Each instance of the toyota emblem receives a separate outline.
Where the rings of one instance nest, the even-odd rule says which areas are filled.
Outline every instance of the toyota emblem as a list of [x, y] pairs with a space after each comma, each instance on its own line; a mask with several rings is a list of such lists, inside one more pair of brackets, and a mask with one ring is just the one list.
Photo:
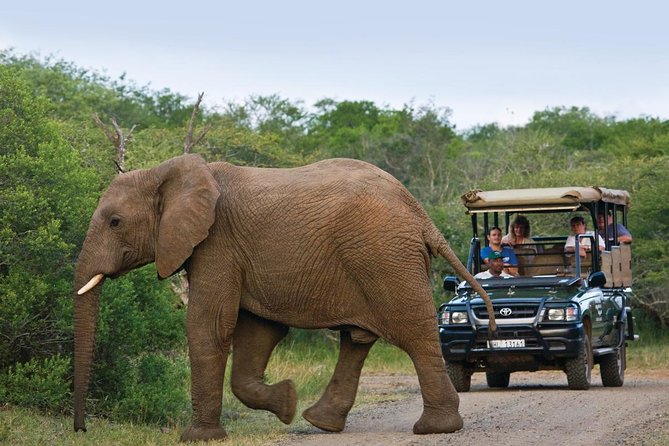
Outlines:
[[500, 309], [500, 314], [501, 316], [506, 317], [510, 316], [512, 313], [512, 309], [507, 307]]

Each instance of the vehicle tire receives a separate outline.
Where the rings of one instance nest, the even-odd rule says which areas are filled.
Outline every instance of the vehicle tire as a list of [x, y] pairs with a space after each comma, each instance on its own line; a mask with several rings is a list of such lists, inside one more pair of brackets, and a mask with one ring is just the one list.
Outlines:
[[579, 351], [578, 356], [572, 359], [567, 360], [565, 364], [565, 371], [567, 375], [568, 387], [573, 390], [585, 390], [589, 389], [591, 382], [591, 376], [593, 365], [593, 355], [589, 337], [587, 333], [585, 333]]
[[486, 380], [489, 388], [507, 388], [509, 384], [510, 378], [510, 372], [486, 372]]
[[469, 392], [471, 385], [471, 377], [473, 372], [463, 363], [446, 361], [446, 366], [449, 377], [454, 387], [457, 392]]
[[600, 369], [602, 384], [607, 387], [619, 387], [623, 385], [624, 381], [624, 373], [626, 366], [626, 346], [624, 342], [623, 343], [616, 353], [605, 355], [600, 358]]

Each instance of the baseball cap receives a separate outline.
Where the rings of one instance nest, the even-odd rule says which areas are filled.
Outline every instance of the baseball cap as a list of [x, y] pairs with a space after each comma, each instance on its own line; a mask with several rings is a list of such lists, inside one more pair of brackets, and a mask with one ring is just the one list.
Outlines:
[[492, 251], [490, 255], [487, 257], [491, 260], [504, 258], [501, 252], [493, 251]]

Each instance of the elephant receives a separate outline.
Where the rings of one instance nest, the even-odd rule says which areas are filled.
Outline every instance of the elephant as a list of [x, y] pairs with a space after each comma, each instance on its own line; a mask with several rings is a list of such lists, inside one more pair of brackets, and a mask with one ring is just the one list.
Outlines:
[[236, 396], [249, 407], [271, 410], [284, 422], [291, 422], [297, 401], [293, 383], [287, 380], [269, 387], [261, 382], [270, 353], [289, 327], [341, 330], [341, 350], [334, 374], [321, 399], [302, 414], [309, 422], [326, 430], [341, 430], [354, 399], [362, 365], [371, 345], [379, 337], [407, 352], [414, 364], [423, 398], [423, 412], [413, 428], [415, 434], [446, 433], [462, 429], [459, 398], [446, 373], [438, 339], [430, 276], [431, 258], [440, 254], [484, 299], [490, 315], [490, 331], [496, 328], [489, 296], [464, 267], [420, 204], [396, 178], [375, 166], [359, 160], [331, 159], [296, 168], [267, 168], [243, 167], [224, 162], [206, 162], [200, 155], [189, 154], [164, 161], [155, 167], [119, 174], [99, 200], [77, 260], [74, 283], [74, 430], [85, 430], [85, 402], [90, 377], [101, 288], [107, 278], [113, 279], [154, 261], [159, 280], [185, 269], [190, 287], [186, 323], [191, 374], [192, 423], [181, 436], [182, 441], [220, 439], [228, 436], [220, 422], [225, 368], [233, 340], [231, 386]]

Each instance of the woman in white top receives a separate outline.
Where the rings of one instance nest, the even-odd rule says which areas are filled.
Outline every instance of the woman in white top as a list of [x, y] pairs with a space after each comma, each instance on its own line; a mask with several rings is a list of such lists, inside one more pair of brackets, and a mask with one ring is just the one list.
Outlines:
[[518, 215], [511, 224], [509, 228], [509, 233], [503, 237], [502, 244], [506, 244], [516, 248], [516, 245], [529, 244], [534, 245], [536, 242], [530, 237], [531, 229], [529, 220], [524, 215]]
[[502, 243], [510, 246], [514, 248], [523, 248], [517, 250], [517, 255], [523, 264], [531, 264], [535, 257], [530, 253], [532, 252], [536, 254], [539, 251], [535, 241], [530, 237], [531, 229], [529, 219], [522, 215], [517, 215], [513, 222], [510, 225], [508, 234], [503, 237]]

